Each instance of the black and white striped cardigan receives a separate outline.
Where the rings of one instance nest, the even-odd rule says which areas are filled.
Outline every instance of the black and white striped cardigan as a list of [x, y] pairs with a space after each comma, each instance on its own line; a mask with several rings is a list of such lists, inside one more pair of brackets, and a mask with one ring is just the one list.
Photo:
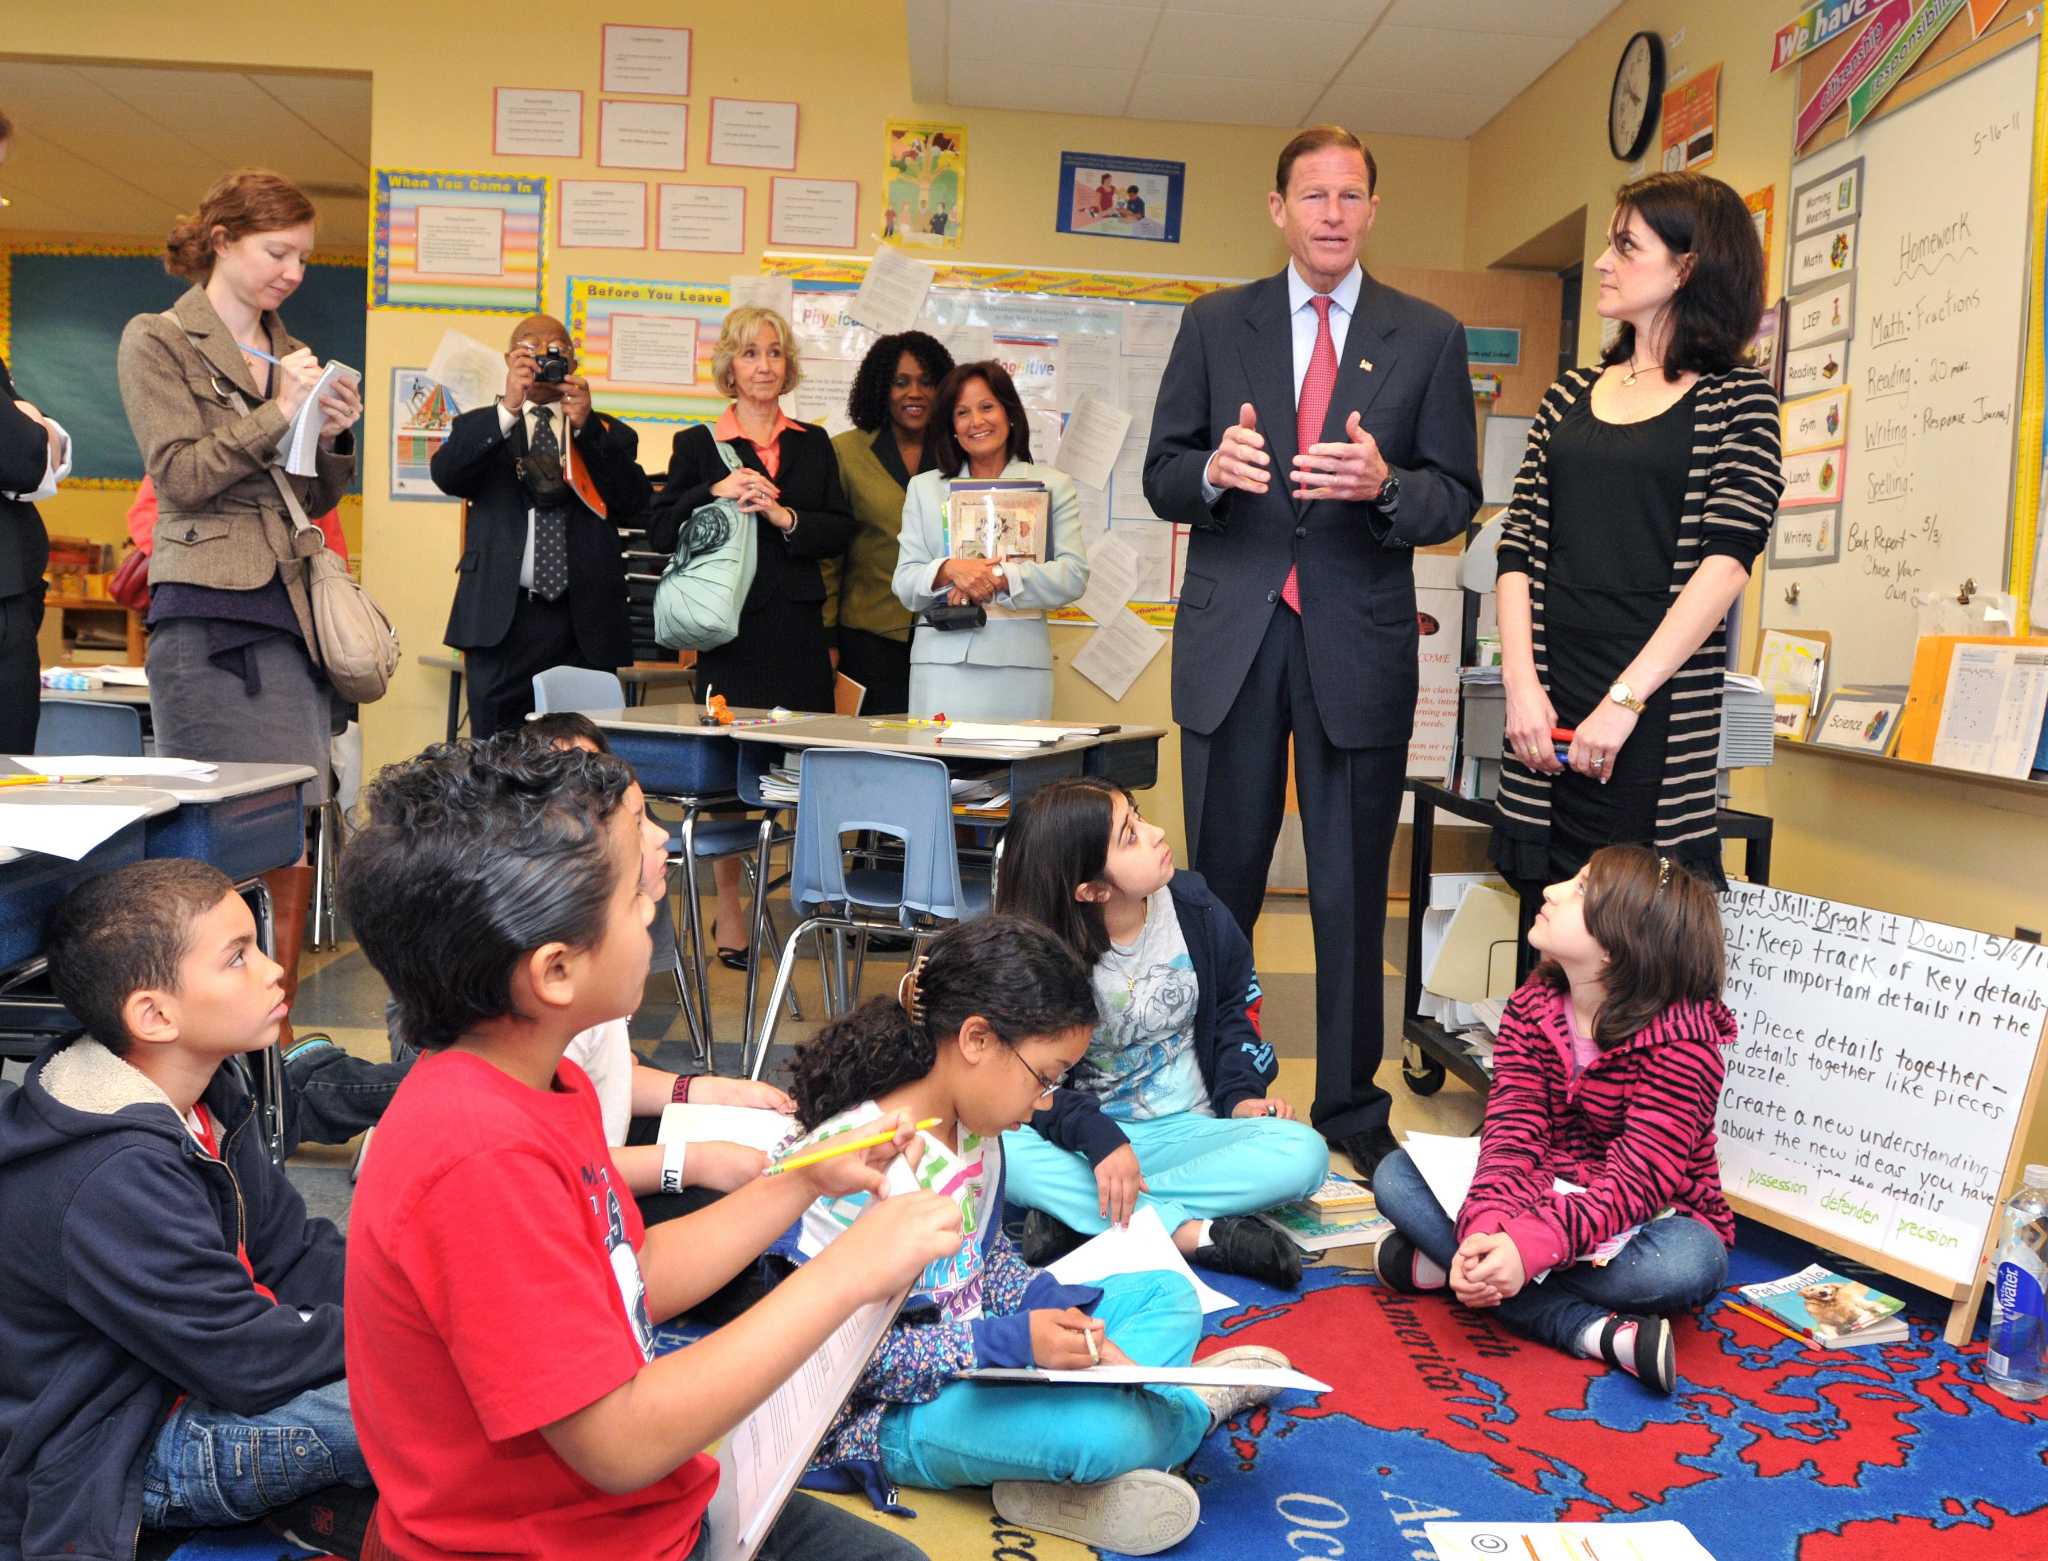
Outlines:
[[[1700, 377], [1694, 401], [1694, 441], [1669, 590], [1675, 600], [1702, 558], [1719, 553], [1751, 566], [1767, 539], [1782, 489], [1779, 399], [1764, 376], [1745, 365]], [[1668, 741], [1656, 812], [1656, 848], [1697, 858], [1714, 840], [1726, 632], [1719, 625], [1673, 676]], [[1573, 404], [1591, 390], [1602, 369], [1597, 366], [1570, 370], [1546, 392], [1534, 421], [1497, 552], [1499, 572], [1523, 572], [1530, 578], [1535, 670], [1549, 688], [1545, 611], [1550, 512], [1547, 450], [1550, 434]], [[1547, 841], [1550, 822], [1550, 778], [1530, 770], [1505, 751], [1498, 800], [1500, 830], [1511, 839]]]

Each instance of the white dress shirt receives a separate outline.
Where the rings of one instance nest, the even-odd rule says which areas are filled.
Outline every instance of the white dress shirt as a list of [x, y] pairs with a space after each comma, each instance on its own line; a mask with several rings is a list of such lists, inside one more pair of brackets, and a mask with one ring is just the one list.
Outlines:
[[[496, 405], [501, 436], [509, 438], [516, 418], [524, 421], [527, 447], [532, 448], [537, 404], [531, 401], [524, 402], [519, 413], [508, 412], [501, 399]], [[549, 404], [547, 408], [557, 442], [561, 449], [564, 481], [569, 479], [572, 437], [562, 405], [558, 402]], [[527, 512], [526, 532], [518, 579], [519, 588], [532, 590], [535, 546], [535, 522], [533, 509], [530, 505]]]
[[61, 480], [69, 474], [72, 462], [72, 449], [69, 434], [53, 419], [45, 417], [44, 421], [48, 426], [48, 450], [43, 480], [33, 491], [3, 495], [8, 498], [32, 503], [54, 498]]

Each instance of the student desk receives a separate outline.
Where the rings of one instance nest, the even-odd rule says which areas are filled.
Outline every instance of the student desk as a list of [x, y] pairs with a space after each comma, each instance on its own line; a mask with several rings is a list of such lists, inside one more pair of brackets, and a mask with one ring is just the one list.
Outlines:
[[[670, 663], [640, 663], [615, 670], [623, 685], [629, 705], [640, 706], [649, 687], [691, 683], [694, 679], [694, 653], [688, 662]], [[445, 651], [424, 653], [419, 657], [420, 665], [449, 673], [446, 731], [446, 740], [453, 742], [458, 737], [463, 717], [464, 663], [460, 652]]]
[[[1087, 775], [1105, 777], [1135, 791], [1156, 784], [1159, 742], [1166, 734], [1162, 727], [1123, 726], [1115, 732], [1067, 738], [1042, 748], [1024, 749], [939, 742], [940, 729], [881, 718], [815, 716], [763, 726], [736, 726], [729, 729], [737, 742], [790, 748], [831, 747], [935, 757], [949, 764], [981, 771], [992, 764], [1007, 766], [1012, 806], [1051, 780]], [[1014, 724], [1061, 726], [1056, 722]]]
[[[0, 847], [0, 987], [5, 987], [6, 973], [40, 956], [45, 924], [59, 902], [74, 886], [102, 873], [144, 859], [148, 827], [176, 810], [177, 800], [157, 790], [101, 786], [73, 787], [59, 785], [9, 788], [0, 796], [9, 805], [61, 807], [87, 802], [144, 807], [148, 816], [124, 827], [77, 862], [36, 852]], [[17, 773], [10, 763], [6, 772]]]

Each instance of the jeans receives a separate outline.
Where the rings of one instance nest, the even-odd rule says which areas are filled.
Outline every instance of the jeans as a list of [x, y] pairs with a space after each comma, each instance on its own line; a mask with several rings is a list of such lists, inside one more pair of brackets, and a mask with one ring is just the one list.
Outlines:
[[337, 1483], [368, 1487], [372, 1483], [350, 1414], [346, 1380], [341, 1380], [304, 1392], [265, 1414], [237, 1415], [187, 1398], [160, 1428], [144, 1468], [143, 1526], [154, 1530], [235, 1526]]
[[[884, 1473], [899, 1485], [923, 1488], [986, 1487], [1003, 1480], [1100, 1482], [1139, 1468], [1166, 1469], [1187, 1461], [1211, 1426], [1207, 1404], [1189, 1388], [995, 1384], [955, 1380], [928, 1404], [892, 1406], [883, 1416], [879, 1433]], [[1200, 1336], [1202, 1316], [1194, 1291], [1181, 1276], [1157, 1271], [1109, 1277], [1093, 1314], [1106, 1325], [1107, 1336], [1138, 1364], [1186, 1365]]]
[[[1718, 1234], [1698, 1219], [1677, 1215], [1647, 1222], [1606, 1266], [1575, 1263], [1553, 1269], [1540, 1285], [1531, 1278], [1518, 1294], [1496, 1308], [1502, 1324], [1572, 1354], [1587, 1327], [1612, 1313], [1665, 1314], [1696, 1308], [1719, 1289], [1727, 1274], [1727, 1250]], [[1372, 1180], [1380, 1212], [1430, 1260], [1448, 1270], [1458, 1245], [1454, 1225], [1404, 1150], [1383, 1159]]]
[[[929, 1561], [924, 1551], [881, 1525], [802, 1492], [793, 1493], [756, 1554], [760, 1561]], [[707, 1520], [687, 1561], [702, 1561], [711, 1554], [713, 1540]]]
[[[1222, 1119], [1185, 1113], [1159, 1118], [1118, 1122], [1137, 1154], [1148, 1191], [1139, 1195], [1139, 1206], [1153, 1205], [1169, 1234], [1189, 1220], [1251, 1213], [1307, 1196], [1320, 1185], [1328, 1170], [1328, 1148], [1318, 1133], [1304, 1123], [1276, 1118]], [[1084, 1155], [1057, 1147], [1029, 1127], [1004, 1133], [1003, 1146], [1008, 1200], [1052, 1215], [1073, 1230], [1092, 1235], [1107, 1229], [1093, 1169]]]

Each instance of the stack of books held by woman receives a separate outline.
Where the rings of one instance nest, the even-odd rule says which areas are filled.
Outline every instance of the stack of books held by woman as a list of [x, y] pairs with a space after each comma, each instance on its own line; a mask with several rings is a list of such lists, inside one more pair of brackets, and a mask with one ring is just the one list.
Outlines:
[[1315, 1192], [1305, 1198], [1265, 1211], [1260, 1217], [1287, 1235], [1300, 1250], [1311, 1253], [1346, 1247], [1374, 1244], [1392, 1228], [1391, 1223], [1377, 1213], [1376, 1202], [1370, 1189], [1332, 1172]]
[[1741, 1303], [1730, 1303], [1734, 1308], [1789, 1335], [1819, 1347], [1843, 1349], [1906, 1342], [1910, 1336], [1907, 1320], [1902, 1316], [1903, 1300], [1817, 1264], [1780, 1279], [1738, 1286]]

